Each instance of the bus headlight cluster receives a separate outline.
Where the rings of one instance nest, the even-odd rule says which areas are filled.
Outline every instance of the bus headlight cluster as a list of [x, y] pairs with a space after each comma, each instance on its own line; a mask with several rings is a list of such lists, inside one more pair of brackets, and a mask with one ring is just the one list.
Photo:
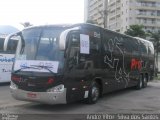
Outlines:
[[17, 89], [18, 87], [16, 84], [11, 81], [10, 86], [12, 89]]
[[48, 89], [47, 92], [63, 92], [64, 90], [64, 85], [60, 84], [62, 85], [59, 85], [55, 87]]

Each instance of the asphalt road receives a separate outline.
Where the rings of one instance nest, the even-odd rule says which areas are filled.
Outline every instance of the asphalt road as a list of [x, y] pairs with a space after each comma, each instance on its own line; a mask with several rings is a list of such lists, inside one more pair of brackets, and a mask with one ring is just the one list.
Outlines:
[[[160, 114], [160, 81], [153, 81], [148, 84], [148, 87], [140, 90], [136, 90], [132, 88], [127, 89], [119, 91], [118, 91], [104, 95], [103, 97], [99, 99], [98, 103], [97, 103], [93, 105], [89, 105], [82, 102], [77, 102], [65, 105], [47, 105], [43, 104], [20, 101], [15, 100], [11, 97], [9, 88], [9, 84], [1, 84], [0, 87], [0, 113], [4, 116], [2, 117], [1, 115], [0, 119], [3, 118], [7, 114], [20, 115], [20, 117], [27, 120], [26, 117], [29, 120], [35, 119], [35, 117], [40, 117], [37, 119], [50, 120], [50, 118], [58, 119], [56, 118], [60, 117], [63, 120], [63, 119], [68, 120], [71, 118], [75, 118], [73, 116], [77, 117], [78, 115], [82, 119], [89, 119], [91, 118], [86, 115], [95, 114], [119, 114], [117, 113], [126, 114], [143, 114], [141, 113], [156, 114], [156, 113]], [[159, 118], [157, 119], [160, 119], [160, 115]], [[12, 116], [15, 117], [17, 116]], [[4, 120], [6, 119], [1, 119]]]

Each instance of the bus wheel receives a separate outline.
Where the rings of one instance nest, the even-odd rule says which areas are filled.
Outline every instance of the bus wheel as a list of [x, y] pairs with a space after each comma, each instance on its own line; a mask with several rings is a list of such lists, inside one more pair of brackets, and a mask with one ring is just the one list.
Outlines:
[[140, 75], [138, 83], [136, 87], [137, 90], [141, 89], [143, 85], [143, 75]]
[[89, 97], [87, 99], [87, 103], [90, 104], [95, 104], [97, 102], [100, 95], [100, 91], [99, 86], [96, 82], [93, 82], [90, 88], [89, 93]]
[[142, 86], [143, 88], [147, 87], [148, 79], [147, 81], [147, 76], [145, 75], [142, 82], [143, 82]]

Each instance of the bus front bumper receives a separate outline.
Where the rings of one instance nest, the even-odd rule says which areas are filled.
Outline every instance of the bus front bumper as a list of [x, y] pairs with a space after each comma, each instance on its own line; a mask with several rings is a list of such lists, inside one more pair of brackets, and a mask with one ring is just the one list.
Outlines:
[[66, 98], [66, 88], [64, 88], [64, 90], [60, 92], [32, 92], [19, 89], [12, 85], [11, 84], [10, 89], [11, 93], [14, 98], [18, 100], [26, 101], [37, 102], [48, 104], [65, 104], [67, 103]]

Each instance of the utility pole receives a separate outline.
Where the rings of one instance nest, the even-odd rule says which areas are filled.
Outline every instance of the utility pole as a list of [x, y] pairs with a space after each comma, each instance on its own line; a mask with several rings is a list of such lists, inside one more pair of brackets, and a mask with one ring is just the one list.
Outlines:
[[108, 16], [107, 18], [108, 14], [108, 10], [107, 12], [108, 4], [108, 0], [103, 0], [104, 7], [103, 10], [103, 22], [104, 28], [107, 28], [107, 23], [108, 19], [107, 21]]
[[99, 13], [103, 19], [103, 27], [106, 28], [107, 28], [107, 23], [108, 25], [107, 21], [108, 23], [108, 11], [109, 13], [108, 8], [108, 0], [103, 0], [103, 10], [101, 11], [98, 10]]

